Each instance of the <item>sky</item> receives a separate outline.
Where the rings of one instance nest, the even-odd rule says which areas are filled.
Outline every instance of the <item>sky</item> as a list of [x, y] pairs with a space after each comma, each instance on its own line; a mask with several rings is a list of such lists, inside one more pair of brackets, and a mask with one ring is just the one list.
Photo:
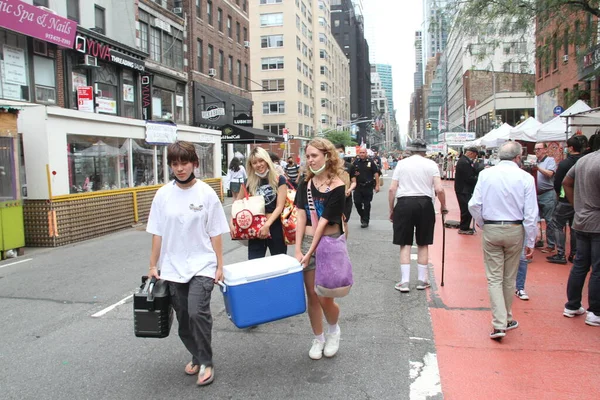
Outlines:
[[422, 29], [423, 13], [422, 0], [362, 0], [365, 8], [365, 16], [366, 34], [370, 49], [374, 54], [370, 57], [372, 62], [392, 65], [394, 91], [393, 95], [397, 121], [402, 135], [406, 135], [410, 109], [410, 96], [414, 88], [413, 80], [415, 69], [415, 56], [414, 37], [415, 31]]

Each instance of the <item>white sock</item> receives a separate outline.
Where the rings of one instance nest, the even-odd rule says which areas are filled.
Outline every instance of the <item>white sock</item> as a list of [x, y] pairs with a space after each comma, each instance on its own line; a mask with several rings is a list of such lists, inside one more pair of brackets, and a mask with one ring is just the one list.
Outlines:
[[410, 264], [401, 264], [401, 283], [406, 283], [410, 281]]
[[426, 265], [418, 264], [418, 280], [425, 282], [428, 282], [428, 266]]
[[325, 338], [324, 333], [323, 333], [319, 335], [315, 335], [315, 337], [318, 341], [322, 343], [325, 342]]
[[340, 328], [338, 324], [337, 323], [333, 325], [329, 324], [328, 333], [329, 334], [334, 334], [339, 332], [340, 330]]

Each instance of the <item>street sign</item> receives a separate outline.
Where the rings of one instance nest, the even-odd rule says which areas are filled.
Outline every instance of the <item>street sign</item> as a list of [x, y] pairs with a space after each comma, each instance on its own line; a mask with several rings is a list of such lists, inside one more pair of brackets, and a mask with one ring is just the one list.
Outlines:
[[285, 142], [286, 141], [287, 143], [288, 139], [289, 129], [287, 128], [283, 128], [282, 130], [282, 134]]
[[78, 110], [86, 112], [90, 112], [93, 113], [94, 111], [93, 91], [93, 87], [89, 86], [81, 86], [77, 88]]
[[564, 108], [561, 106], [555, 106], [553, 112], [556, 117], [564, 112]]

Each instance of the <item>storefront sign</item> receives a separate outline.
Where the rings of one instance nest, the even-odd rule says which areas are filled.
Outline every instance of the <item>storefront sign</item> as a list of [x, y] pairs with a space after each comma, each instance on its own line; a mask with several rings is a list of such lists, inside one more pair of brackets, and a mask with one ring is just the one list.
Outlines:
[[177, 140], [177, 125], [170, 123], [160, 122], [156, 122], [146, 121], [146, 142], [149, 144], [161, 145], [175, 143]]
[[96, 100], [97, 104], [97, 108], [98, 112], [112, 114], [117, 114], [117, 103], [114, 99], [98, 97]]
[[253, 125], [253, 117], [249, 116], [245, 113], [241, 113], [233, 119], [233, 124], [235, 125], [252, 127]]
[[0, 0], [0, 27], [6, 28], [47, 42], [55, 44], [72, 49], [77, 26], [77, 22], [59, 16], [43, 9], [30, 5], [19, 0]]
[[6, 83], [25, 86], [27, 83], [25, 63], [25, 57], [24, 50], [22, 49], [4, 45], [3, 48], [3, 57], [4, 61], [3, 68], [3, 81]]
[[594, 74], [600, 65], [600, 45], [596, 45], [589, 50], [583, 57], [582, 62], [578, 66], [578, 79], [583, 80]]
[[79, 52], [93, 56], [103, 61], [120, 65], [124, 67], [144, 72], [145, 70], [145, 65], [143, 61], [130, 56], [110, 47], [109, 45], [101, 43], [93, 39], [80, 35], [78, 35], [75, 40], [75, 49]]
[[446, 132], [438, 135], [438, 142], [458, 143], [462, 143], [476, 139], [475, 138], [475, 132]]
[[179, 95], [176, 95], [176, 107], [183, 107], [184, 105], [184, 97]]
[[93, 91], [93, 87], [89, 86], [80, 86], [82, 87], [77, 87], [77, 91], [78, 109], [80, 111], [93, 113], [94, 111]]
[[152, 119], [152, 75], [142, 75], [141, 80], [141, 92], [142, 114], [142, 119], [147, 120]]
[[134, 102], [135, 98], [134, 91], [134, 86], [132, 85], [127, 84], [123, 84], [123, 100], [127, 102]]
[[211, 121], [215, 121], [219, 119], [220, 117], [225, 115], [225, 109], [221, 107], [222, 108], [220, 108], [216, 106], [209, 106], [206, 111], [203, 111], [201, 115], [203, 119], [207, 119]]

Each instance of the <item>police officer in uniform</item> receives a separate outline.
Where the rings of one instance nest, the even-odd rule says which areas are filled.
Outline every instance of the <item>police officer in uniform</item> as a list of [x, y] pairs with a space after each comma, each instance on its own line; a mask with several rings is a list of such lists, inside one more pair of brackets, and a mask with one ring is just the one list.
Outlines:
[[358, 158], [354, 160], [354, 174], [357, 184], [354, 194], [354, 201], [357, 211], [361, 218], [361, 227], [364, 228], [368, 227], [370, 218], [371, 202], [373, 198], [373, 189], [376, 193], [380, 191], [379, 180], [380, 172], [379, 168], [373, 159], [367, 157], [367, 150], [364, 148], [360, 148]]

